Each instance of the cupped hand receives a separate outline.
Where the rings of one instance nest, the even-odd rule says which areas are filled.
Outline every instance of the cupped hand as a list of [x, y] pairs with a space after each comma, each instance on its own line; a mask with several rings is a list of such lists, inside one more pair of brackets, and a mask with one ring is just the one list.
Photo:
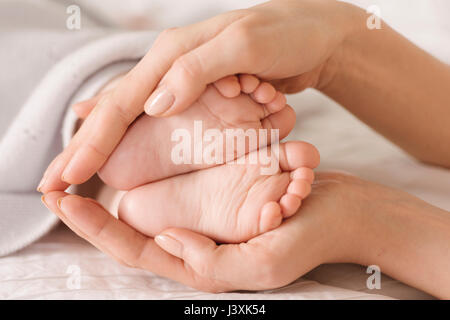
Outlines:
[[317, 181], [314, 185], [312, 194], [305, 201], [299, 213], [288, 219], [278, 228], [242, 244], [218, 244], [206, 237], [185, 229], [168, 229], [154, 239], [147, 237], [121, 221], [114, 218], [101, 206], [93, 200], [57, 191], [45, 195], [44, 202], [48, 208], [57, 214], [71, 229], [101, 250], [127, 266], [144, 269], [204, 291], [219, 292], [237, 290], [260, 290], [277, 288], [288, 284], [320, 264], [332, 262], [349, 261], [355, 254], [361, 242], [355, 240], [358, 230], [354, 216], [362, 198], [354, 185], [359, 184], [359, 179], [338, 174], [326, 174], [322, 173], [317, 175]]
[[326, 65], [352, 28], [350, 22], [354, 11], [352, 6], [332, 0], [280, 0], [265, 3], [248, 9], [232, 11], [189, 26], [167, 30], [160, 35], [148, 53], [119, 83], [115, 89], [97, 99], [95, 109], [88, 117], [67, 148], [55, 158], [46, 171], [38, 189], [44, 193], [57, 190], [62, 191], [70, 184], [79, 184], [85, 182], [100, 169], [121, 139], [130, 124], [145, 110], [151, 116], [168, 116], [182, 111], [196, 100], [208, 84], [235, 74], [254, 74], [263, 79], [270, 80], [280, 89], [287, 92], [298, 91], [311, 86], [316, 86], [328, 78]]

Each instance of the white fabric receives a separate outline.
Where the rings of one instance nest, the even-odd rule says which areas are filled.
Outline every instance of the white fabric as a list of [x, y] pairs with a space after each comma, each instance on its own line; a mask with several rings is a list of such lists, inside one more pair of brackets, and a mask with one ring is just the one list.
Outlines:
[[[70, 106], [78, 102], [89, 99], [96, 95], [109, 81], [117, 76], [126, 72], [136, 65], [137, 60], [131, 60], [129, 61], [122, 61], [111, 64], [98, 71], [86, 80], [74, 94], [68, 102], [66, 106]], [[63, 145], [65, 147], [69, 144], [76, 130], [76, 126], [78, 118], [71, 108], [66, 109], [66, 114], [64, 118], [61, 132]]]
[[[62, 225], [50, 234], [19, 252], [0, 259], [0, 299], [155, 299], [389, 299], [386, 297], [320, 284], [315, 281], [301, 279], [285, 288], [257, 293], [235, 293], [211, 294], [194, 290], [176, 282], [162, 278], [145, 271], [124, 267], [78, 237]], [[80, 286], [76, 286], [75, 277], [79, 271]]]
[[[0, 224], [0, 255], [4, 255], [21, 248], [40, 237], [54, 225], [56, 218], [51, 214], [47, 213], [40, 203], [40, 196], [35, 190], [37, 184], [44, 169], [56, 153], [62, 151], [61, 136], [60, 132], [62, 120], [71, 97], [79, 86], [90, 76], [104, 67], [116, 62], [141, 58], [147, 52], [156, 35], [154, 32], [138, 32], [134, 33], [113, 35], [93, 42], [81, 48], [58, 63], [46, 76], [32, 94], [2, 138], [0, 145], [0, 175], [2, 179], [0, 183], [0, 210], [2, 217]], [[22, 196], [21, 201], [17, 201], [18, 192]]]

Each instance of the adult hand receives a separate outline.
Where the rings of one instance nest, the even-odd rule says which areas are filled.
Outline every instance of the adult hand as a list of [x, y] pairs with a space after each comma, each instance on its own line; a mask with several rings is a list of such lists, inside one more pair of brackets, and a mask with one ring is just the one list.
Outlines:
[[101, 97], [95, 107], [69, 145], [50, 165], [37, 189], [45, 193], [56, 190], [63, 190], [70, 184], [79, 184], [86, 181], [99, 170], [121, 139], [129, 125], [145, 110], [151, 116], [168, 116], [182, 111], [198, 98], [207, 84], [234, 74], [254, 74], [261, 78], [274, 81], [278, 88], [286, 92], [292, 92], [319, 85], [329, 78], [332, 68], [326, 68], [327, 63], [352, 29], [352, 16], [356, 12], [353, 6], [332, 0], [277, 0], [243, 10], [232, 11], [186, 27], [167, 30], [160, 35], [149, 52], [120, 82], [117, 87]]
[[128, 266], [141, 268], [178, 281], [200, 290], [216, 292], [244, 289], [249, 290], [273, 289], [288, 284], [320, 264], [341, 261], [349, 261], [351, 257], [358, 256], [363, 244], [362, 240], [357, 238], [360, 234], [357, 216], [363, 199], [354, 186], [360, 179], [334, 174], [318, 174], [312, 193], [304, 202], [299, 213], [283, 222], [279, 228], [259, 236], [245, 243], [216, 245], [213, 241], [201, 235], [185, 229], [168, 229], [154, 240], [139, 233], [121, 221], [114, 218], [95, 201], [57, 191], [45, 195], [44, 203], [64, 221], [71, 229], [109, 255]]
[[54, 212], [76, 233], [127, 266], [141, 268], [172, 279], [201, 290], [215, 292], [238, 290], [259, 290], [276, 288], [288, 284], [318, 265], [325, 263], [346, 262], [367, 265], [376, 264], [385, 273], [403, 282], [436, 296], [448, 299], [450, 295], [450, 216], [448, 212], [432, 206], [409, 194], [351, 176], [333, 173], [318, 173], [310, 196], [305, 199], [299, 212], [285, 221], [276, 229], [252, 239], [246, 243], [218, 245], [206, 237], [185, 229], [168, 229], [153, 239], [138, 232], [128, 225], [113, 217], [95, 201], [57, 191], [45, 195], [43, 199], [48, 208]]

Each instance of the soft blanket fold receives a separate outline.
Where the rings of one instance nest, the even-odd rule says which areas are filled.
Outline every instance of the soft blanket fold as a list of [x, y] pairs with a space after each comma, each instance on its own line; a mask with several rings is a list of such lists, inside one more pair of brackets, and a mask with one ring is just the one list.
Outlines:
[[64, 58], [51, 69], [33, 92], [4, 135], [0, 143], [0, 211], [1, 215], [0, 226], [0, 256], [5, 255], [22, 248], [41, 236], [57, 223], [57, 218], [52, 214], [41, 204], [40, 195], [35, 189], [47, 165], [61, 151], [63, 146], [61, 133], [63, 120], [69, 106], [69, 102], [80, 86], [95, 74], [116, 64], [140, 59], [148, 50], [156, 35], [156, 32], [135, 32], [111, 35], [92, 41]]

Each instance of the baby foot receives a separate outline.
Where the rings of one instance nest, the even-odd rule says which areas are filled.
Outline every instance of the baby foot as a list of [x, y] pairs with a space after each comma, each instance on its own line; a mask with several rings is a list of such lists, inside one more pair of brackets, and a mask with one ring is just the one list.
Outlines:
[[[302, 201], [310, 192], [314, 176], [312, 169], [319, 164], [319, 154], [315, 147], [305, 142], [288, 142], [255, 151], [246, 155], [244, 165], [236, 161], [211, 168], [177, 176], [145, 185], [127, 192], [120, 202], [119, 209], [119, 218], [148, 236], [154, 236], [169, 227], [183, 227], [206, 235], [220, 242], [233, 243], [240, 243], [279, 226], [283, 219], [291, 216], [296, 213]], [[252, 163], [251, 159], [262, 159], [263, 153], [268, 153], [270, 160], [277, 160], [274, 175], [261, 175], [261, 160]], [[279, 156], [273, 151], [279, 146]]]
[[[285, 104], [285, 98], [268, 83], [260, 83], [256, 77], [244, 75], [240, 77], [240, 89], [251, 94], [241, 93], [235, 98], [225, 98], [215, 87], [226, 88], [230, 79], [224, 79], [222, 83], [218, 82], [208, 87], [196, 103], [180, 114], [165, 118], [157, 118], [144, 115], [137, 119], [128, 129], [121, 142], [99, 172], [101, 179], [107, 184], [117, 189], [126, 190], [157, 180], [225, 163], [229, 156], [233, 159], [245, 153], [235, 156], [236, 150], [227, 150], [222, 162], [211, 164], [205, 163], [177, 164], [172, 161], [171, 152], [176, 143], [171, 140], [172, 133], [178, 129], [185, 129], [194, 137], [194, 122], [199, 119], [202, 123], [202, 130], [219, 129], [225, 136], [224, 129], [279, 129], [279, 139], [284, 138], [293, 128], [295, 121], [295, 113], [292, 108]], [[252, 148], [247, 148], [245, 152], [256, 150], [259, 146]], [[255, 101], [269, 101], [264, 104]]]

